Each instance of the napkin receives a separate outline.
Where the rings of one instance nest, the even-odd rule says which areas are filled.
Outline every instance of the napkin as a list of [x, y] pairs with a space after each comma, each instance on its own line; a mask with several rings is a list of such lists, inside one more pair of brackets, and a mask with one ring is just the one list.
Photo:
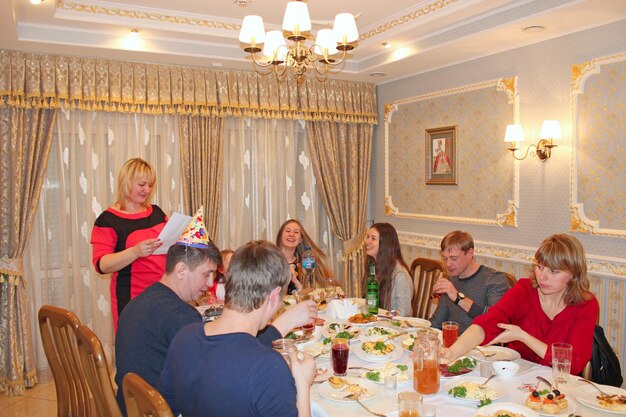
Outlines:
[[328, 305], [326, 312], [327, 316], [332, 319], [346, 319], [351, 316], [356, 314], [359, 312], [359, 308], [352, 300], [345, 299], [341, 300], [332, 300]]

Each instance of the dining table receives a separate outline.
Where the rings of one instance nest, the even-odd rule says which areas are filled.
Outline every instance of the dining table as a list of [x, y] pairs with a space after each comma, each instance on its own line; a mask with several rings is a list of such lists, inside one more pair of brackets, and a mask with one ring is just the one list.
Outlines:
[[[381, 361], [373, 361], [358, 351], [361, 340], [351, 341], [348, 362], [348, 379], [362, 381], [373, 390], [371, 398], [363, 399], [362, 403], [373, 412], [390, 417], [398, 416], [397, 396], [400, 392], [414, 390], [412, 355], [401, 344], [398, 337], [396, 345], [403, 352], [394, 354], [390, 363], [408, 365], [409, 379], [396, 385], [391, 384], [375, 383], [365, 379], [363, 369], [349, 369], [356, 367], [366, 367], [375, 368], [381, 365]], [[476, 369], [466, 375], [440, 379], [440, 387], [437, 393], [423, 396], [423, 411], [421, 417], [474, 417], [481, 414], [477, 402], [456, 398], [448, 394], [448, 389], [462, 378], [478, 380], [491, 370], [491, 364], [480, 366], [482, 362], [492, 361], [478, 356]], [[311, 387], [312, 416], [317, 417], [352, 417], [373, 415], [355, 401], [334, 398], [326, 394], [329, 388], [326, 379], [333, 375], [331, 359], [327, 353], [316, 358], [316, 364], [321, 373]], [[512, 360], [520, 365], [519, 370], [514, 376], [506, 377], [497, 375], [489, 382], [490, 386], [497, 387], [499, 398], [493, 400], [489, 408], [496, 404], [513, 404], [521, 407], [530, 393], [528, 386], [538, 382], [537, 375], [552, 381], [552, 369], [520, 358]], [[578, 376], [570, 375], [567, 382], [558, 384], [558, 388], [568, 400], [568, 407], [560, 414], [546, 414], [535, 411], [539, 416], [558, 417], [580, 416], [585, 417], [615, 417], [626, 416], [626, 411], [620, 413], [601, 409], [597, 405], [577, 398], [595, 398], [595, 387], [578, 380]], [[317, 344], [324, 338], [321, 333], [326, 332], [329, 321], [342, 321], [328, 317], [323, 310], [317, 315], [325, 320], [325, 324], [316, 328]], [[374, 322], [370, 326], [389, 326], [389, 321]], [[307, 343], [299, 347], [306, 352]]]

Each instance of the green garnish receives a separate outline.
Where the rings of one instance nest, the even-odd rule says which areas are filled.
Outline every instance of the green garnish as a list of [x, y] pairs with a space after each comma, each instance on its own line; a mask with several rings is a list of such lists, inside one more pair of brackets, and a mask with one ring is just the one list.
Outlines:
[[290, 339], [297, 340], [298, 336], [293, 332], [289, 332], [285, 337], [286, 339]]
[[478, 405], [476, 406], [479, 408], [488, 405], [492, 403], [492, 400], [488, 398], [484, 399], [481, 399]]
[[381, 377], [380, 372], [376, 371], [370, 371], [366, 373], [366, 378], [373, 381], [379, 382], [382, 380]]
[[551, 391], [548, 389], [543, 389], [545, 390], [537, 391], [539, 395], [540, 396], [549, 394]]
[[374, 314], [370, 313], [366, 313], [361, 315], [363, 316], [361, 317], [369, 319], [370, 318], [374, 316]]
[[332, 330], [336, 330], [342, 326], [338, 323], [331, 323], [329, 326], [330, 329]]
[[460, 386], [456, 386], [449, 390], [448, 393], [454, 397], [456, 397], [465, 398], [467, 395], [467, 391], [466, 387]]
[[328, 344], [332, 342], [330, 341], [332, 341], [330, 337], [326, 337], [323, 341], [323, 345], [327, 345]]
[[354, 336], [349, 332], [347, 331], [343, 331], [338, 333], [334, 336], [337, 338], [341, 338], [350, 339]]
[[471, 369], [475, 368], [476, 364], [476, 360], [473, 360], [469, 358], [465, 358], [455, 361], [453, 364], [449, 365], [448, 370], [451, 373], [459, 373], [464, 369]]
[[402, 327], [402, 322], [400, 321], [393, 321], [390, 323], [394, 326], [398, 327]]
[[374, 346], [374, 349], [383, 352], [386, 348], [386, 346], [384, 342], [377, 341]]
[[403, 372], [408, 370], [408, 366], [406, 365], [396, 365], [397, 368], [402, 372]]

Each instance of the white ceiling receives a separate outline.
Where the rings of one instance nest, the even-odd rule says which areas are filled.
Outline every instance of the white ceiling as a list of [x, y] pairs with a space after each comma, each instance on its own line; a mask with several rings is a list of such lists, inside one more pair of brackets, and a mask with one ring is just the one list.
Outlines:
[[[329, 0], [308, 0], [309, 11], [315, 30], [332, 24], [335, 14], [349, 11], [356, 16], [360, 39], [337, 78], [379, 83], [396, 79], [530, 44], [620, 20], [626, 19], [626, 0]], [[266, 27], [279, 29], [287, 0], [121, 0], [116, 2], [100, 0], [46, 0], [38, 6], [30, 4], [29, 0], [0, 0], [0, 48], [27, 51], [160, 63], [239, 69], [252, 69], [251, 61], [242, 50], [238, 40], [239, 25], [246, 14], [258, 14], [263, 17]], [[124, 43], [132, 27], [140, 30], [139, 46], [129, 47]], [[522, 27], [541, 24], [545, 30], [534, 33], [523, 32]], [[382, 48], [383, 41], [394, 46], [389, 49]], [[386, 73], [381, 77], [370, 76], [376, 72]]]

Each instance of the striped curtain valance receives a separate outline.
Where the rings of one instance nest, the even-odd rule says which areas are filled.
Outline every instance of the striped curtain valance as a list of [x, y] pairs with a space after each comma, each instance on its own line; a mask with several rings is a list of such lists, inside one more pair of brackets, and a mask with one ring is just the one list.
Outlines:
[[94, 111], [120, 111], [153, 114], [189, 114], [281, 119], [328, 120], [339, 122], [377, 124], [375, 84], [332, 80], [321, 81], [309, 77], [299, 85], [291, 75], [280, 81], [272, 75], [264, 76], [251, 71], [215, 70], [204, 68], [140, 63], [0, 50], [0, 106], [55, 108], [66, 107]]

